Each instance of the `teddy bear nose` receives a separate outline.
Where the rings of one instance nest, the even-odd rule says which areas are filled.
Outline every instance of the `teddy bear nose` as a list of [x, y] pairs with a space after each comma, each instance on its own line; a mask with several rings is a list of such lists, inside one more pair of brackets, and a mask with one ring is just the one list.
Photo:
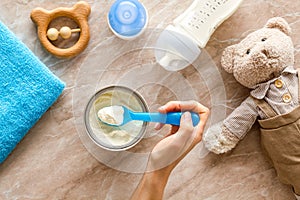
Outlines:
[[268, 54], [267, 49], [266, 51], [265, 49], [261, 51], [267, 58], [268, 56]]

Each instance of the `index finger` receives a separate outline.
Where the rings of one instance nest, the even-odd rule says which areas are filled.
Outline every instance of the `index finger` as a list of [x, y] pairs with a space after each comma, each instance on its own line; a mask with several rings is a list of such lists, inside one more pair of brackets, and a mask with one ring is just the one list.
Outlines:
[[193, 100], [189, 101], [171, 101], [166, 104], [158, 109], [160, 113], [161, 112], [164, 113], [173, 112], [177, 112], [182, 111], [180, 112], [188, 111], [192, 111], [196, 113], [202, 114], [203, 113], [207, 113], [209, 112], [208, 108], [207, 108], [198, 102]]

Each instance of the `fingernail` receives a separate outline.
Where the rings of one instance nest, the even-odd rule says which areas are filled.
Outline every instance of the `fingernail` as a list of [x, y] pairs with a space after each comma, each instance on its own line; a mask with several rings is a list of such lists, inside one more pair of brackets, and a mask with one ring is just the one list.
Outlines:
[[190, 112], [186, 112], [183, 114], [184, 120], [185, 121], [191, 121], [191, 113]]
[[166, 109], [164, 108], [166, 107], [162, 106], [157, 109], [161, 111], [164, 110]]
[[159, 123], [156, 123], [154, 127], [157, 131], [158, 130], [160, 125]]

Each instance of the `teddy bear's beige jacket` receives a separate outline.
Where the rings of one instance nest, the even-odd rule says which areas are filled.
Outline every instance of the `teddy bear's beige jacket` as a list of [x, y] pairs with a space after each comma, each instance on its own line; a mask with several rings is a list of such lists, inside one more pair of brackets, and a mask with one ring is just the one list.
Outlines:
[[243, 138], [250, 129], [255, 122], [257, 118], [262, 119], [266, 119], [267, 117], [265, 113], [257, 106], [252, 97], [259, 99], [264, 99], [274, 110], [278, 115], [281, 115], [289, 112], [299, 105], [298, 98], [298, 78], [297, 71], [292, 66], [285, 68], [280, 77], [275, 78], [267, 82], [259, 84], [256, 88], [251, 91], [251, 97], [249, 97], [225, 119], [224, 124], [231, 132], [239, 138]]
[[287, 67], [280, 76], [260, 85], [251, 92], [251, 96], [243, 102], [241, 106], [232, 113], [226, 120], [224, 124], [234, 134], [240, 138], [244, 136], [259, 116], [260, 120], [259, 121], [261, 133], [261, 139], [262, 149], [265, 153], [274, 167], [281, 182], [292, 186], [296, 194], [300, 195], [300, 108], [299, 104], [300, 98], [300, 82], [298, 77], [300, 76], [300, 69], [296, 70], [291, 67]]

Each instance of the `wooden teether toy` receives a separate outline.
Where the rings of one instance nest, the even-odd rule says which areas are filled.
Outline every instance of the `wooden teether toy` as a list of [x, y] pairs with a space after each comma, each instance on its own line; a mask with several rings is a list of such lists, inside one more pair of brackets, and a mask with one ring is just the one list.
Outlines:
[[[62, 8], [62, 7], [49, 11], [42, 8], [35, 8], [31, 13], [31, 18], [33, 22], [37, 25], [38, 32], [38, 36], [41, 43], [45, 48], [48, 51], [56, 56], [68, 58], [76, 55], [83, 51], [87, 47], [89, 40], [90, 36], [89, 32], [89, 28], [87, 20], [91, 10], [90, 5], [84, 1], [80, 1], [71, 8]], [[55, 19], [60, 17], [65, 17], [69, 18], [73, 20], [78, 24], [79, 28], [73, 29], [67, 26], [62, 26], [59, 31], [55, 28], [49, 28], [49, 24]], [[75, 45], [65, 49], [56, 47], [51, 41], [54, 41], [61, 37], [64, 39], [68, 39], [76, 32], [80, 33], [79, 38]]]

